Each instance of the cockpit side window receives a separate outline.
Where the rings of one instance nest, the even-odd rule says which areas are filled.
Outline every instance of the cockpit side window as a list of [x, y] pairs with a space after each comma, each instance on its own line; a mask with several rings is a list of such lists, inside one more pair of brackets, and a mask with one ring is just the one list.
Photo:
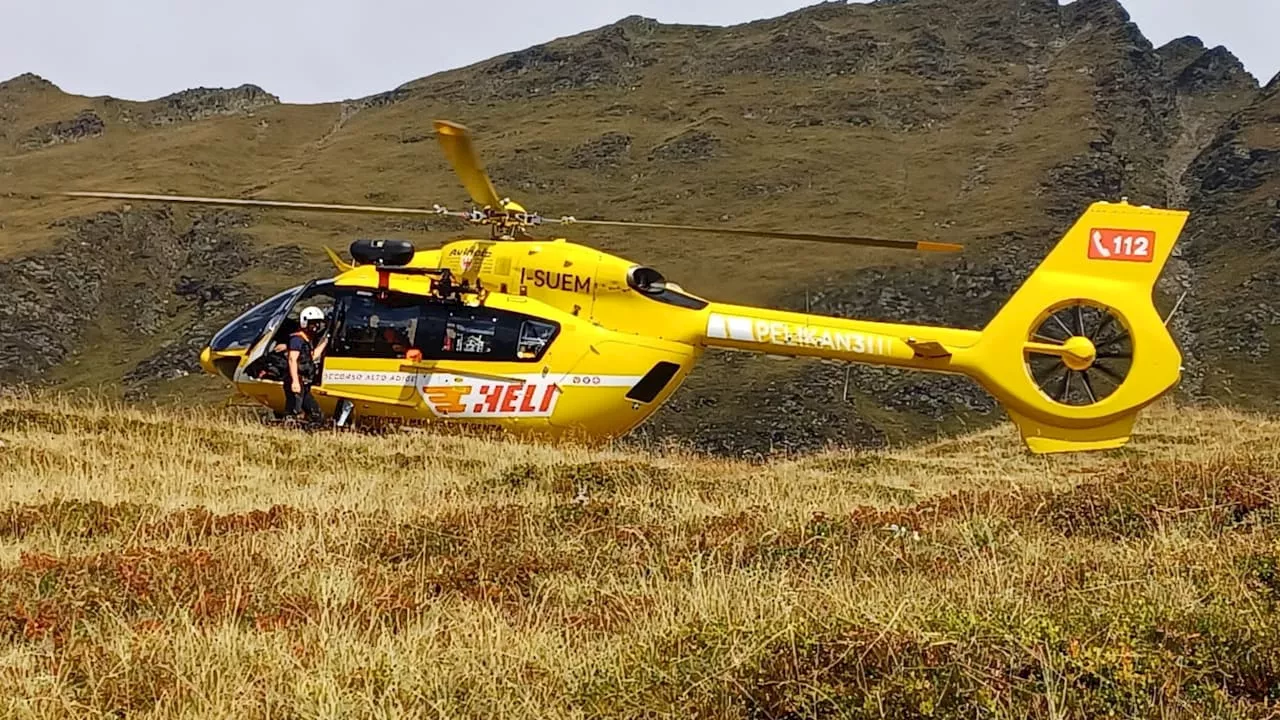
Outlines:
[[293, 300], [303, 286], [296, 286], [275, 295], [244, 312], [216, 333], [210, 342], [210, 348], [214, 351], [223, 351], [248, 348], [260, 338], [268, 323]]
[[334, 286], [332, 280], [321, 280], [312, 283], [295, 299], [286, 316], [282, 319], [273, 336], [272, 343], [275, 347], [267, 349], [279, 350], [279, 345], [287, 343], [290, 335], [299, 330], [300, 326], [299, 318], [302, 310], [310, 305], [322, 309], [331, 326], [334, 321], [338, 298], [340, 290]]

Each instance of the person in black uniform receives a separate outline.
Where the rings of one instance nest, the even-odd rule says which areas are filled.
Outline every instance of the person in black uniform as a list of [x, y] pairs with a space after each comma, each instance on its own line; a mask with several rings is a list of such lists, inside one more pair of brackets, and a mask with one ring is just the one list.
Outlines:
[[299, 317], [300, 328], [289, 337], [286, 354], [288, 365], [288, 376], [283, 384], [286, 403], [285, 415], [291, 417], [305, 413], [308, 425], [315, 426], [323, 420], [323, 415], [316, 401], [310, 394], [311, 387], [317, 379], [317, 363], [327, 347], [328, 337], [323, 338], [317, 345], [316, 339], [324, 333], [325, 319], [323, 311], [310, 305], [302, 310]]

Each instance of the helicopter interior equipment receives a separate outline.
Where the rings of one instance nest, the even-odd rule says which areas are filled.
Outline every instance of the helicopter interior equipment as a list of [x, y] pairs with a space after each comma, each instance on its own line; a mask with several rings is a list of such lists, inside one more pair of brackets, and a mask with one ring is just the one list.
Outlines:
[[229, 381], [240, 393], [280, 413], [284, 405], [282, 385], [245, 371], [292, 330], [300, 307], [317, 304], [329, 314], [330, 343], [313, 393], [328, 417], [479, 424], [548, 436], [619, 437], [645, 421], [679, 388], [707, 348], [833, 360], [969, 376], [1000, 402], [1032, 453], [1090, 451], [1126, 445], [1139, 412], [1177, 385], [1182, 355], [1153, 303], [1152, 290], [1187, 220], [1188, 212], [1106, 202], [1092, 203], [982, 330], [867, 321], [708, 301], [669, 281], [656, 269], [560, 237], [536, 238], [529, 231], [545, 225], [593, 225], [749, 236], [928, 251], [957, 251], [959, 245], [867, 237], [541, 216], [498, 194], [474, 151], [468, 129], [451, 121], [436, 121], [436, 138], [477, 209], [410, 208], [113, 192], [63, 192], [61, 196], [367, 214], [448, 217], [489, 228], [489, 237], [454, 240], [435, 248], [417, 248], [407, 240], [357, 240], [350, 245], [351, 263], [326, 248], [337, 274], [282, 291], [242, 313], [214, 335], [199, 358], [206, 371]]

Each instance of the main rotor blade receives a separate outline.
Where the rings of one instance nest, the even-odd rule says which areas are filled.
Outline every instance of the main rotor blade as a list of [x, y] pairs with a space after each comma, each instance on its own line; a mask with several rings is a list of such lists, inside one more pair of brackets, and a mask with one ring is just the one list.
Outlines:
[[407, 215], [448, 215], [464, 218], [468, 217], [467, 213], [459, 211], [443, 211], [415, 208], [351, 205], [269, 200], [199, 197], [158, 194], [144, 194], [132, 193], [75, 191], [57, 193], [62, 196], [164, 202], [208, 205], [272, 207], [279, 208], [344, 213]]
[[845, 236], [815, 233], [785, 232], [736, 228], [729, 228], [621, 221], [589, 220], [581, 220], [573, 218], [550, 220], [564, 224], [596, 225], [659, 229], [686, 232], [694, 232], [737, 235], [767, 238], [798, 240], [836, 244], [946, 252], [961, 251], [962, 245], [938, 242], [898, 240], [865, 236]]
[[[274, 200], [224, 198], [134, 193], [85, 191], [68, 191], [56, 194], [61, 196], [225, 206], [267, 207], [341, 213], [430, 216], [445, 215], [467, 220], [473, 219], [472, 214], [462, 211], [450, 211], [443, 208], [432, 209], [319, 203]], [[846, 236], [812, 233], [787, 232], [719, 227], [621, 221], [540, 218], [540, 223], [549, 223], [626, 227], [797, 240], [847, 245], [948, 252], [961, 251], [963, 246], [951, 243], [900, 240], [863, 236]], [[501, 199], [494, 199], [490, 207], [498, 209]], [[487, 179], [481, 170], [480, 178], [487, 184]]]
[[444, 153], [473, 201], [482, 207], [490, 207], [496, 210], [502, 210], [502, 199], [497, 193], [491, 181], [480, 162], [472, 144], [469, 129], [460, 124], [443, 120], [435, 120], [434, 125], [439, 143]]

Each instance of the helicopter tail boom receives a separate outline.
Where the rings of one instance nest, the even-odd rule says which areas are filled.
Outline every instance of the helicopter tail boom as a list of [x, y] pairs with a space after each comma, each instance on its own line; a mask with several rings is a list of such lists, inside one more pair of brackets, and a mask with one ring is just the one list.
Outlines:
[[709, 306], [703, 344], [712, 347], [758, 352], [780, 356], [813, 357], [944, 372], [963, 372], [963, 368], [954, 366], [954, 350], [973, 345], [981, 338], [977, 331], [853, 320], [753, 307], [714, 303]]
[[965, 374], [978, 382], [1001, 403], [1031, 450], [1040, 453], [1106, 449], [1126, 444], [1139, 411], [1171, 389], [1179, 379], [1181, 356], [1153, 302], [1152, 291], [1188, 216], [1186, 212], [1097, 202], [1088, 209], [982, 331], [862, 321], [715, 303], [708, 308], [703, 345], [786, 356], [807, 356], [944, 373]]

